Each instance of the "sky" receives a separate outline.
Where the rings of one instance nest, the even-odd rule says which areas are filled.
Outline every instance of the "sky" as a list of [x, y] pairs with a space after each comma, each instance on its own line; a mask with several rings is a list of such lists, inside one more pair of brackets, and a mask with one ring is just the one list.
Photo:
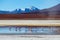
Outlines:
[[40, 9], [43, 9], [51, 7], [60, 3], [60, 0], [0, 0], [0, 10], [12, 11], [13, 10], [22, 8], [20, 9], [29, 8], [32, 6], [34, 6]]

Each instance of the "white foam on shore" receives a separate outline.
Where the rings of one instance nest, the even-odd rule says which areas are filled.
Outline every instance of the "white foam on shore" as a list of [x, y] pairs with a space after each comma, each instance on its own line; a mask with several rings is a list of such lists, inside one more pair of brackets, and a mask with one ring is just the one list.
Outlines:
[[0, 40], [60, 40], [60, 35], [0, 35]]

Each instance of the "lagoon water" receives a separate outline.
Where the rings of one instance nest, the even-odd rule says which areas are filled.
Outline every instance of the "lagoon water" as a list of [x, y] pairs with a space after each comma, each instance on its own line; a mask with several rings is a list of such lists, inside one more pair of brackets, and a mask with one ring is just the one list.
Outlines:
[[[37, 34], [35, 35], [42, 34], [57, 34], [60, 29], [59, 27], [55, 28], [57, 27], [32, 27], [31, 29], [28, 27], [12, 27], [14, 26], [10, 27], [6, 26], [8, 27], [0, 27], [0, 34]], [[59, 33], [60, 35], [60, 32]]]

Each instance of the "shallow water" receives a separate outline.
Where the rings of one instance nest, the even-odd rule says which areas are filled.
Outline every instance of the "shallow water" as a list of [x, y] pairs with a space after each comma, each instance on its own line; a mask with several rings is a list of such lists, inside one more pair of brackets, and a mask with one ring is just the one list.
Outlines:
[[27, 27], [15, 27], [17, 26], [13, 27], [15, 26], [7, 27], [9, 26], [2, 27], [1, 25], [0, 30], [0, 34], [37, 34], [35, 35], [40, 34], [60, 34], [60, 27], [31, 27], [33, 28]]

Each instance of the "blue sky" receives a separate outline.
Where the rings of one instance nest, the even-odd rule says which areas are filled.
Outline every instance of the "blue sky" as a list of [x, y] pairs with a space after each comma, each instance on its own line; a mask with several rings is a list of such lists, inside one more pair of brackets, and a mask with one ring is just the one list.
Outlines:
[[60, 3], [60, 0], [0, 0], [0, 10], [7, 10], [11, 11], [12, 10], [22, 8], [20, 9], [28, 8], [32, 6], [34, 6], [40, 9], [48, 8], [58, 4]]

